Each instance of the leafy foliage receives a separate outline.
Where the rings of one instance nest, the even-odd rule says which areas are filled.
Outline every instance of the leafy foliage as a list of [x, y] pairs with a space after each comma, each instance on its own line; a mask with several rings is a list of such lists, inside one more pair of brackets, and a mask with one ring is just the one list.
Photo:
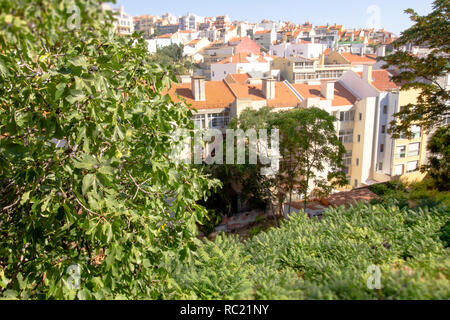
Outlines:
[[[166, 297], [177, 298], [212, 299], [426, 299], [448, 299], [450, 295], [449, 269], [450, 265], [449, 253], [439, 239], [441, 226], [448, 220], [449, 213], [447, 207], [409, 209], [382, 205], [367, 205], [361, 203], [349, 208], [327, 209], [321, 221], [307, 218], [304, 214], [295, 215], [281, 226], [259, 234], [244, 243], [238, 243], [234, 237], [219, 236], [216, 241], [203, 244], [193, 257], [191, 264], [173, 268], [173, 275], [179, 286]], [[367, 287], [368, 274], [367, 269], [372, 264], [381, 268], [381, 290], [372, 290]], [[175, 265], [178, 261], [170, 261], [169, 265]]]
[[429, 15], [419, 16], [412, 8], [404, 11], [411, 15], [411, 20], [415, 23], [412, 27], [402, 32], [401, 37], [393, 43], [395, 49], [411, 44], [430, 48], [430, 53], [425, 56], [416, 56], [404, 51], [399, 50], [383, 58], [387, 63], [383, 68], [397, 67], [401, 72], [392, 79], [402, 84], [402, 90], [407, 90], [412, 88], [420, 90], [420, 94], [416, 103], [407, 105], [394, 116], [399, 117], [392, 122], [390, 130], [397, 136], [402, 132], [411, 135], [410, 129], [412, 124], [418, 124], [426, 130], [430, 130], [439, 126], [444, 118], [450, 116], [450, 94], [442, 80], [450, 71], [449, 57], [450, 53], [450, 0], [434, 0], [433, 5], [433, 10]]
[[193, 63], [185, 58], [183, 55], [183, 50], [184, 46], [181, 44], [173, 44], [160, 48], [158, 48], [156, 53], [151, 56], [151, 61], [160, 65], [167, 70], [172, 70], [175, 74], [180, 75], [188, 74], [194, 67]]
[[[72, 16], [73, 1], [42, 0], [38, 1], [0, 0], [0, 185], [2, 197], [0, 201], [0, 296], [23, 298], [72, 298], [86, 299], [158, 297], [159, 291], [154, 279], [164, 279], [166, 272], [157, 265], [168, 255], [175, 255], [180, 259], [186, 258], [195, 240], [196, 224], [206, 211], [196, 202], [206, 197], [216, 182], [192, 167], [169, 159], [168, 152], [176, 145], [170, 132], [177, 127], [192, 128], [191, 113], [185, 105], [175, 103], [160, 93], [176, 79], [160, 66], [149, 62], [145, 41], [139, 37], [119, 38], [114, 31], [112, 13], [101, 14], [99, 0], [75, 1], [80, 16]], [[81, 287], [77, 289], [67, 285], [68, 266], [79, 265], [81, 273]], [[69, 22], [78, 18], [80, 25], [73, 28]]]
[[428, 159], [428, 164], [421, 170], [428, 170], [430, 175], [435, 181], [437, 187], [441, 190], [450, 190], [450, 125], [446, 125], [448, 126], [438, 128], [434, 133], [429, 141], [427, 145], [427, 149], [431, 154]]

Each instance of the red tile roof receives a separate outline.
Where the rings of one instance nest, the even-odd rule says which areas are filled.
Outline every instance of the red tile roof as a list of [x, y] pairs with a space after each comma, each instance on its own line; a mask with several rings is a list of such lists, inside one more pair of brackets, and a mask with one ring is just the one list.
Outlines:
[[255, 34], [266, 34], [271, 33], [271, 30], [266, 30], [262, 31], [256, 31]]
[[[336, 82], [334, 92], [334, 98], [332, 102], [332, 106], [341, 106], [352, 105], [357, 101], [356, 97], [343, 87], [340, 83]], [[305, 83], [301, 84], [292, 84], [296, 91], [305, 99], [310, 98], [315, 98], [319, 97], [322, 100], [326, 100], [324, 96], [321, 93], [321, 85], [309, 85]]]
[[353, 65], [364, 64], [374, 64], [377, 62], [376, 61], [373, 57], [373, 56], [364, 55], [362, 56], [359, 55], [346, 52], [342, 52], [341, 55], [348, 61]]
[[231, 103], [236, 99], [223, 81], [205, 81], [205, 93], [206, 101], [195, 101], [193, 96], [191, 87], [191, 83], [178, 84], [173, 86], [166, 92], [170, 95], [174, 102], [184, 102], [190, 105], [194, 108], [199, 110], [204, 109], [228, 108]]
[[[267, 100], [267, 106], [276, 108], [285, 107], [294, 107], [298, 105], [300, 101], [294, 93], [288, 88], [284, 82], [275, 82], [275, 99], [271, 100]], [[228, 85], [231, 90], [236, 98], [241, 99], [250, 99], [254, 101], [259, 101], [266, 100], [262, 90], [262, 84], [258, 84], [256, 85], [250, 84], [228, 83]]]
[[[394, 82], [390, 80], [390, 76], [388, 71], [386, 70], [373, 70], [372, 73], [372, 77], [373, 81], [371, 83], [375, 88], [382, 92], [385, 91], [394, 90], [392, 89], [397, 89], [398, 87]], [[358, 76], [362, 77], [362, 72], [358, 72]]]

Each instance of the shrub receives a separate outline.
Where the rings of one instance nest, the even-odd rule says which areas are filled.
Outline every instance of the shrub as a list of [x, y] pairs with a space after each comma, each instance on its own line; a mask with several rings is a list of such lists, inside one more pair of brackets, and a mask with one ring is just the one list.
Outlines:
[[[262, 232], [243, 243], [239, 243], [234, 237], [222, 237], [215, 243], [202, 244], [190, 266], [172, 274], [178, 285], [177, 292], [167, 293], [166, 298], [191, 298], [212, 299], [216, 298], [277, 299], [448, 299], [450, 295], [449, 253], [439, 238], [440, 228], [448, 219], [449, 214], [446, 207], [408, 209], [396, 206], [359, 204], [349, 208], [326, 209], [322, 220], [308, 218], [304, 215], [295, 215], [289, 220], [283, 222], [280, 228], [273, 228], [266, 232]], [[366, 269], [372, 265], [378, 265], [381, 271], [381, 290], [372, 290], [367, 287], [368, 274]], [[176, 260], [170, 260], [169, 265], [177, 264]]]

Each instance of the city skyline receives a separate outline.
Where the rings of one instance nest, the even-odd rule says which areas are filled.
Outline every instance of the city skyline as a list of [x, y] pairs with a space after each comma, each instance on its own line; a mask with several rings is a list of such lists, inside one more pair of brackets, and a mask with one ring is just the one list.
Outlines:
[[[303, 23], [308, 21], [315, 25], [341, 23], [347, 28], [359, 28], [374, 27], [367, 25], [376, 21], [377, 25], [398, 35], [404, 30], [412, 25], [409, 15], [403, 12], [408, 8], [412, 8], [420, 14], [428, 14], [431, 10], [431, 1], [420, 1], [416, 0], [395, 2], [364, 0], [346, 5], [339, 2], [324, 0], [318, 9], [315, 3], [308, 1], [296, 1], [280, 0], [276, 2], [264, 0], [243, 2], [235, 0], [228, 0], [226, 8], [220, 8], [217, 3], [205, 0], [186, 2], [177, 0], [163, 3], [145, 3], [135, 0], [118, 0], [115, 5], [123, 5], [126, 12], [132, 15], [152, 14], [159, 15], [168, 12], [178, 16], [184, 15], [188, 12], [202, 16], [209, 16], [228, 15], [233, 20], [245, 20], [251, 22], [259, 22], [264, 19], [279, 21], [289, 21], [295, 23]], [[379, 19], [372, 19], [379, 14]]]

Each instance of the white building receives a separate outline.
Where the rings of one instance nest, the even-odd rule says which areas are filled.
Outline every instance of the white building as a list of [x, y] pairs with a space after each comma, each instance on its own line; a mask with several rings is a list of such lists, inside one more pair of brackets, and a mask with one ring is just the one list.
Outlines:
[[256, 73], [264, 74], [270, 71], [270, 64], [274, 57], [269, 55], [263, 54], [258, 55], [251, 53], [239, 53], [217, 63], [211, 64], [211, 77], [212, 81], [219, 81], [225, 78], [229, 74]]
[[326, 49], [326, 45], [317, 43], [313, 43], [304, 41], [300, 41], [296, 43], [284, 43], [276, 45], [271, 45], [269, 53], [275, 56], [280, 57], [301, 57], [309, 59], [318, 59], [322, 53], [323, 54]]
[[186, 15], [179, 18], [179, 26], [180, 30], [190, 30], [197, 31], [200, 25], [201, 24], [205, 22], [205, 18], [195, 15], [196, 14], [187, 13]]

